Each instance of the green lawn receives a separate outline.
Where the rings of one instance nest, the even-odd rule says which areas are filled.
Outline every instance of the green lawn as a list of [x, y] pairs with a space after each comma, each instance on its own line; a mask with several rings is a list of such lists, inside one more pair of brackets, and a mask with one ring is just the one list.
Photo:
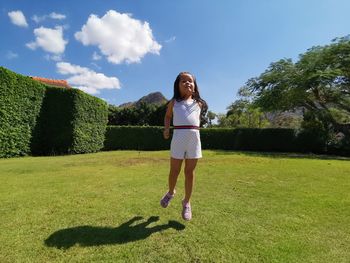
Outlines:
[[198, 162], [195, 187], [192, 200], [193, 218], [189, 223], [181, 219], [181, 200], [184, 189], [183, 173], [179, 180], [176, 197], [167, 209], [160, 208], [159, 201], [166, 190], [169, 165], [169, 151], [148, 152], [144, 151], [115, 151], [92, 154], [52, 157], [27, 157], [0, 160], [0, 245], [0, 262], [215, 262], [350, 262], [350, 159], [331, 157], [322, 159], [318, 156], [285, 154], [268, 154], [214, 151], [203, 151], [204, 158]]

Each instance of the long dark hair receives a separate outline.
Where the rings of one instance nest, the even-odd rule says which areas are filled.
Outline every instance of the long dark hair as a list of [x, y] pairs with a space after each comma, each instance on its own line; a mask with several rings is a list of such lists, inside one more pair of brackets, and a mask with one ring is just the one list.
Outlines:
[[173, 100], [180, 101], [184, 99], [181, 96], [179, 88], [179, 85], [181, 78], [182, 75], [189, 75], [193, 78], [194, 84], [194, 91], [192, 95], [192, 98], [196, 101], [201, 103], [202, 104], [201, 113], [201, 123], [203, 124], [207, 123], [205, 116], [208, 110], [208, 106], [205, 100], [203, 100], [200, 96], [199, 89], [196, 80], [195, 76], [189, 72], [180, 72], [176, 78], [174, 84], [174, 94], [171, 100]]

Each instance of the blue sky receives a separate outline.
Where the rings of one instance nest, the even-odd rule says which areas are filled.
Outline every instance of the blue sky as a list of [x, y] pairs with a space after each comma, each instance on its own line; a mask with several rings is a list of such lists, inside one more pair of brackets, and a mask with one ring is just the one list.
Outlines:
[[146, 1], [132, 0], [86, 0], [67, 1], [3, 0], [0, 4], [0, 65], [24, 75], [61, 79], [67, 79], [72, 86], [80, 88], [115, 105], [130, 101], [134, 101], [151, 92], [160, 91], [169, 99], [173, 94], [173, 83], [179, 71], [190, 71], [196, 76], [201, 95], [209, 103], [209, 109], [217, 113], [225, 113], [227, 106], [237, 98], [237, 91], [249, 78], [257, 76], [265, 70], [271, 62], [284, 58], [291, 58], [295, 61], [299, 55], [312, 46], [329, 44], [333, 38], [350, 34], [350, 0], [229, 0], [150, 0]]

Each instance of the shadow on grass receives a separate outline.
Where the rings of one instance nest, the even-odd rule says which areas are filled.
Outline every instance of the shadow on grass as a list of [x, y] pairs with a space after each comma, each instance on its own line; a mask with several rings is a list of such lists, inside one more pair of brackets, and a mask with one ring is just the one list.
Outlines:
[[159, 220], [159, 216], [152, 216], [146, 221], [132, 226], [133, 223], [139, 220], [143, 219], [143, 217], [137, 216], [115, 228], [110, 227], [80, 226], [59, 230], [50, 235], [45, 241], [46, 246], [53, 247], [60, 249], [67, 249], [77, 244], [84, 246], [94, 246], [114, 244], [122, 244], [148, 238], [151, 234], [171, 228], [179, 231], [185, 229], [186, 226], [176, 221], [169, 221], [168, 224], [158, 225], [151, 227], [146, 227], [150, 224]]
[[243, 151], [221, 150], [210, 150], [212, 151], [219, 155], [240, 154], [246, 155], [249, 156], [266, 157], [277, 158], [292, 158], [311, 159], [332, 160], [338, 160], [349, 161], [350, 157], [345, 156], [329, 155], [325, 155], [309, 153], [304, 153], [282, 152], [265, 152], [247, 151]]

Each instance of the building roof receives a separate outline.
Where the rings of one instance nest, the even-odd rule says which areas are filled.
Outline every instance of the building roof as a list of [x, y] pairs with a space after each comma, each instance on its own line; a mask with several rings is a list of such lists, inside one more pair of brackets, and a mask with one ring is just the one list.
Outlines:
[[59, 87], [71, 88], [66, 80], [59, 80], [51, 79], [40, 77], [34, 77], [36, 76], [32, 77], [31, 78], [44, 84], [52, 86]]

